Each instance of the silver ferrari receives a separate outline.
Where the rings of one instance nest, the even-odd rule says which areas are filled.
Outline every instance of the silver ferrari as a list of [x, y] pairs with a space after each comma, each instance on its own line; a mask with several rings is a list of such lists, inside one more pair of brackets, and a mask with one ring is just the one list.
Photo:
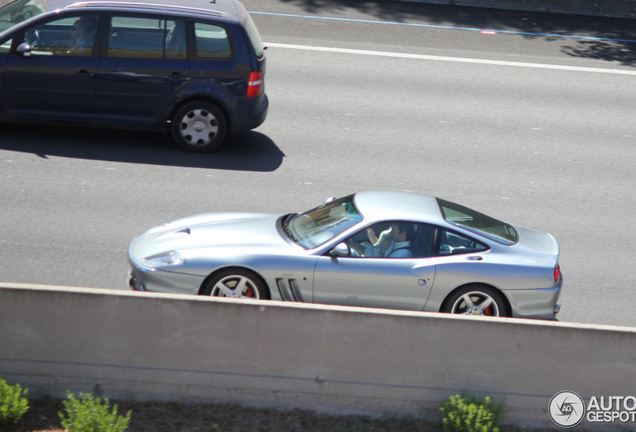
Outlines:
[[330, 200], [306, 212], [289, 214], [217, 213], [192, 216], [155, 227], [133, 239], [127, 255], [132, 268], [130, 284], [134, 290], [353, 306], [477, 315], [546, 319], [554, 319], [560, 308], [557, 303], [563, 282], [559, 264], [559, 244], [551, 234], [511, 225], [465, 207], [442, 199], [408, 192], [368, 191]]

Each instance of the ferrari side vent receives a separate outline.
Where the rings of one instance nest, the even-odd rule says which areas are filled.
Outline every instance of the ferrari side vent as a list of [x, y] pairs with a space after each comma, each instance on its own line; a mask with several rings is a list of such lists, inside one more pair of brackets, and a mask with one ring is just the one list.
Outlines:
[[298, 286], [295, 279], [291, 279], [277, 278], [276, 281], [279, 292], [281, 297], [283, 301], [298, 302], [304, 302], [302, 295]]

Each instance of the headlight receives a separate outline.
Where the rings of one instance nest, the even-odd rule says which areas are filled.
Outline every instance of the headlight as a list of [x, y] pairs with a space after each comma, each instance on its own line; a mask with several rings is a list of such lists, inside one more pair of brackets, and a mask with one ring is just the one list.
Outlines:
[[147, 257], [140, 260], [145, 265], [153, 268], [160, 267], [179, 265], [185, 263], [185, 259], [179, 252], [175, 251], [169, 251]]

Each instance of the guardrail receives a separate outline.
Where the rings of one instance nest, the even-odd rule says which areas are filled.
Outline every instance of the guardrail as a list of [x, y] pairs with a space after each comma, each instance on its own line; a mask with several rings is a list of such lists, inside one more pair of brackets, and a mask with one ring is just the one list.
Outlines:
[[385, 414], [418, 416], [438, 421], [440, 401], [461, 390], [506, 399], [506, 423], [529, 427], [552, 426], [547, 410], [551, 397], [561, 390], [573, 390], [585, 398], [635, 393], [636, 329], [511, 319], [482, 319], [438, 314], [160, 294], [0, 283], [0, 376], [29, 388], [30, 395], [64, 397], [66, 390], [88, 392], [115, 399], [233, 402], [247, 405], [309, 409], [320, 412], [381, 415]]

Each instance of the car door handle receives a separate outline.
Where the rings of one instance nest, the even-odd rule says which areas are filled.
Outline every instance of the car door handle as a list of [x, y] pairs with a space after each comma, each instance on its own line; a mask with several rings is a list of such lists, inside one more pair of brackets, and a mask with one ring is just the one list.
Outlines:
[[469, 260], [475, 260], [480, 261], [478, 260], [483, 260], [483, 257], [481, 256], [471, 256], [466, 258]]
[[170, 74], [168, 78], [173, 81], [177, 82], [187, 80], [189, 76], [185, 75], [184, 75], [177, 71], [176, 71], [171, 74]]
[[85, 77], [89, 77], [93, 78], [97, 75], [93, 72], [90, 72], [85, 69], [82, 69], [75, 74], [78, 76]]

